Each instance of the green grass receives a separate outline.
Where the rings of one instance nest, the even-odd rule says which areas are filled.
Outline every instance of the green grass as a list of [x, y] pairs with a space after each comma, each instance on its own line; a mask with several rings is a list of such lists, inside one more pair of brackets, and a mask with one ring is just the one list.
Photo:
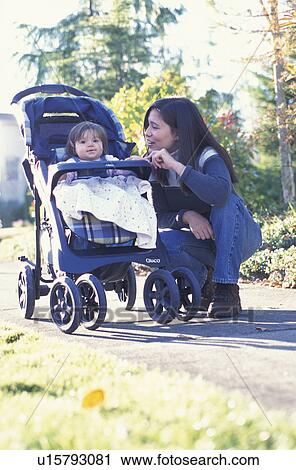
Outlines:
[[33, 227], [32, 225], [29, 225], [25, 226], [15, 227], [1, 228], [0, 231], [0, 240], [3, 240], [8, 238], [12, 238], [16, 236], [23, 235], [23, 234], [28, 232], [29, 231], [33, 231]]
[[[198, 378], [193, 379], [186, 375], [166, 373], [121, 361], [98, 350], [89, 349], [77, 342], [68, 343], [66, 338], [58, 340], [42, 336], [9, 324], [1, 324], [0, 329], [1, 376], [0, 387], [0, 449], [213, 449], [291, 449], [296, 447], [296, 416], [289, 417], [273, 412], [268, 412], [269, 423], [254, 401], [234, 393], [228, 394]], [[102, 389], [105, 399], [92, 408], [83, 408], [82, 403], [84, 395], [95, 389]]]
[[0, 229], [0, 261], [4, 262], [13, 261], [17, 260], [17, 257], [23, 255], [27, 256], [29, 259], [34, 260], [35, 256], [34, 253], [35, 249], [34, 248], [35, 244], [34, 239], [34, 230], [33, 226], [27, 226], [23, 227], [4, 228]]

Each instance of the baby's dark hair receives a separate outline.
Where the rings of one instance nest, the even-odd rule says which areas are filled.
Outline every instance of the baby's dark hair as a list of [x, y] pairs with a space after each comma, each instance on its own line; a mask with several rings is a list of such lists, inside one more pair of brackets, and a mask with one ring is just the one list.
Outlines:
[[83, 137], [86, 132], [90, 131], [102, 141], [103, 147], [103, 152], [104, 154], [108, 153], [108, 142], [107, 135], [105, 129], [101, 126], [95, 123], [89, 121], [85, 121], [78, 124], [72, 128], [69, 134], [66, 146], [65, 153], [66, 151], [65, 160], [66, 160], [72, 157], [76, 156], [75, 147], [75, 143]]

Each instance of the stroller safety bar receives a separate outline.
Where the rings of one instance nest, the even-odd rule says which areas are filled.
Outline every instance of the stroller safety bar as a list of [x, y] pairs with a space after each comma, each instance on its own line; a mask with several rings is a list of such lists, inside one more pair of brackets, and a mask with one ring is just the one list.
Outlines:
[[82, 170], [117, 169], [131, 170], [141, 179], [148, 179], [151, 172], [151, 168], [148, 162], [144, 160], [135, 160], [131, 161], [119, 161], [97, 162], [78, 162], [80, 163], [73, 162], [69, 163], [65, 162], [61, 163], [53, 164], [48, 167], [48, 184], [51, 189], [55, 187], [60, 176], [65, 173], [72, 171]]

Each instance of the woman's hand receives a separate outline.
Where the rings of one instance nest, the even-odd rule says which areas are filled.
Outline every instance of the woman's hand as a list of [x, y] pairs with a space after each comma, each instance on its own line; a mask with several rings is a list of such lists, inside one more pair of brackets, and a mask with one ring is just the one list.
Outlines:
[[185, 166], [173, 158], [166, 149], [162, 148], [164, 149], [152, 151], [146, 158], [150, 160], [152, 164], [155, 169], [160, 168], [168, 170], [171, 169], [175, 171], [180, 175], [184, 170]]
[[209, 221], [204, 217], [198, 213], [191, 210], [184, 213], [183, 218], [184, 223], [188, 224], [191, 231], [197, 239], [205, 240], [208, 239], [214, 239], [214, 233], [211, 225]]

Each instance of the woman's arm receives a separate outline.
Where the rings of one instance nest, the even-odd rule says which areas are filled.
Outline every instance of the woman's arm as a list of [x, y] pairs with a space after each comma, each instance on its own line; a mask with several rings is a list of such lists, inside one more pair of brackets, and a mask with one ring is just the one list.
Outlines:
[[227, 167], [223, 159], [218, 155], [211, 156], [204, 164], [203, 173], [194, 169], [188, 165], [186, 166], [176, 160], [164, 149], [160, 150], [151, 152], [149, 157], [154, 168], [161, 168], [175, 171], [180, 177], [180, 182], [184, 183], [198, 198], [210, 205], [215, 206], [223, 206], [225, 203], [231, 190], [232, 185], [230, 175]]
[[190, 166], [186, 166], [180, 178], [180, 182], [184, 183], [194, 194], [209, 205], [221, 207], [225, 204], [232, 188], [231, 178], [227, 167], [223, 159], [217, 155], [209, 158], [205, 163], [203, 173], [194, 169]]
[[156, 210], [157, 220], [158, 224], [158, 228], [162, 229], [166, 228], [173, 229], [189, 228], [188, 224], [184, 222], [183, 215], [184, 211], [174, 212], [160, 212]]

